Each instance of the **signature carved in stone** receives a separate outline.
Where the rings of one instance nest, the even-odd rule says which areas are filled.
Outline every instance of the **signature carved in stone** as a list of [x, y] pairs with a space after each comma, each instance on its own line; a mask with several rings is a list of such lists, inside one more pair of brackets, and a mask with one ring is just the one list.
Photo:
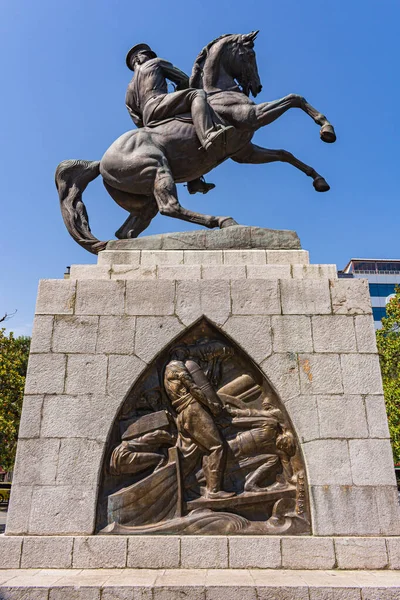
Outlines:
[[102, 533], [154, 534], [158, 533], [201, 534], [283, 534], [309, 533], [309, 511], [306, 491], [304, 463], [295, 433], [283, 405], [265, 377], [243, 351], [206, 320], [202, 320], [187, 331], [159, 356], [133, 388], [126, 400], [114, 427], [106, 460], [99, 504], [98, 527]]

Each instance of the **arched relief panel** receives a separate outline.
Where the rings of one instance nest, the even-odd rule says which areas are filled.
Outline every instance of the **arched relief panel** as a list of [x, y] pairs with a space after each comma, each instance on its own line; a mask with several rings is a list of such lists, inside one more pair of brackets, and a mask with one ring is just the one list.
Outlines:
[[305, 467], [300, 445], [286, 409], [266, 377], [250, 357], [236, 342], [207, 319], [203, 317], [182, 332], [147, 366], [125, 399], [112, 428], [105, 455], [98, 502], [97, 531], [104, 534], [289, 534], [310, 534], [310, 516]]

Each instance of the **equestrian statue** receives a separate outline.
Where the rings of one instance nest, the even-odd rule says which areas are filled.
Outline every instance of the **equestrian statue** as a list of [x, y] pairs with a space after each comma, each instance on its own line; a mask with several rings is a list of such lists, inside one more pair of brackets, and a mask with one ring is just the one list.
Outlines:
[[[313, 179], [313, 186], [317, 192], [327, 192], [330, 186], [315, 170], [284, 150], [271, 150], [253, 144], [251, 140], [256, 130], [273, 122], [291, 108], [301, 108], [320, 126], [320, 137], [324, 142], [333, 143], [336, 139], [334, 128], [324, 115], [315, 109], [300, 95], [290, 94], [278, 100], [256, 104], [250, 98], [250, 94], [255, 98], [262, 89], [257, 66], [254, 44], [258, 31], [247, 34], [227, 34], [219, 37], [207, 45], [196, 58], [190, 78], [171, 63], [158, 57], [147, 44], [138, 44], [129, 51], [126, 60], [128, 68], [135, 73], [126, 93], [126, 106], [137, 128], [122, 135], [108, 149], [100, 161], [66, 160], [58, 165], [55, 177], [64, 222], [70, 234], [82, 247], [95, 254], [106, 247], [107, 242], [100, 241], [91, 234], [88, 215], [81, 196], [89, 182], [101, 175], [106, 189], [115, 202], [130, 214], [116, 233], [118, 239], [135, 238], [146, 229], [157, 213], [191, 222], [210, 228], [223, 228], [238, 224], [232, 217], [206, 215], [188, 210], [179, 204], [176, 183], [187, 183], [189, 193], [206, 193], [216, 186], [204, 180], [204, 175], [229, 158], [238, 163], [268, 163], [278, 161], [289, 163]], [[175, 91], [168, 94], [167, 79], [177, 85]]]

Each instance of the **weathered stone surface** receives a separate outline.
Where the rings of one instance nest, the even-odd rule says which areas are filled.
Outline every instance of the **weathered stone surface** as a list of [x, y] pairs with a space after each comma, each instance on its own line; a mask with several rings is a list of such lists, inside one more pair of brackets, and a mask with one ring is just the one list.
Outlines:
[[291, 279], [291, 272], [290, 265], [284, 265], [267, 264], [265, 265], [250, 265], [246, 266], [247, 276], [250, 279]]
[[356, 339], [353, 318], [342, 315], [329, 315], [325, 316], [312, 316], [312, 327], [314, 346], [315, 352], [356, 352]]
[[54, 317], [50, 315], [36, 315], [34, 319], [30, 349], [30, 353], [41, 353], [50, 352], [51, 348], [51, 341]]
[[43, 402], [43, 410], [40, 434], [42, 438], [77, 438], [96, 439], [100, 441], [105, 440], [118, 403], [110, 397], [89, 394], [80, 396], [70, 396], [66, 395], [56, 396], [46, 396]]
[[266, 316], [231, 316], [223, 327], [223, 330], [237, 342], [255, 361], [260, 362], [270, 355], [272, 350], [272, 344], [270, 318]]
[[181, 568], [194, 568], [215, 569], [228, 568], [228, 539], [224, 536], [183, 536], [181, 539]]
[[261, 365], [262, 370], [274, 386], [283, 402], [287, 402], [291, 398], [300, 395], [300, 389], [297, 356], [293, 353], [274, 354], [265, 360]]
[[58, 587], [50, 590], [49, 600], [66, 600], [68, 597], [68, 600], [100, 600], [100, 588], [92, 587], [76, 587], [66, 586], [64, 587]]
[[266, 252], [267, 264], [290, 264], [288, 265], [297, 264], [309, 264], [309, 252], [305, 250], [277, 250], [267, 249]]
[[96, 353], [101, 354], [133, 354], [134, 350], [134, 343], [136, 323], [136, 318], [127, 316], [101, 316], [99, 319], [99, 324], [96, 348]]
[[338, 568], [343, 569], [385, 569], [388, 565], [388, 559], [385, 542], [385, 538], [372, 538], [374, 537], [362, 538], [339, 538], [335, 539], [335, 547], [337, 563]]
[[282, 567], [292, 569], [332, 569], [335, 564], [335, 558], [334, 547], [332, 539], [293, 537], [282, 538]]
[[135, 356], [113, 355], [109, 355], [108, 368], [107, 393], [117, 399], [121, 402], [131, 387], [146, 365], [142, 360]]
[[47, 486], [35, 488], [32, 497], [32, 507], [29, 525], [29, 533], [33, 535], [72, 534], [88, 535], [93, 533], [97, 495], [95, 486], [84, 485], [80, 486], [74, 484], [62, 486]]
[[331, 291], [333, 314], [339, 314], [356, 315], [368, 314], [372, 313], [368, 284], [367, 280], [361, 279], [340, 279], [331, 281]]
[[77, 283], [75, 314], [80, 315], [119, 315], [124, 313], [124, 301], [125, 283], [121, 281], [93, 280], [82, 280]]
[[4, 586], [0, 586], [0, 592], [2, 600], [48, 600], [49, 591], [47, 587], [44, 587], [32, 589], [29, 585], [28, 587], [22, 586], [14, 587]]
[[105, 444], [94, 440], [70, 438], [70, 439], [61, 439], [60, 446], [56, 483], [62, 485], [82, 485], [86, 484], [91, 485], [97, 485], [98, 475], [101, 468], [101, 461]]
[[400, 538], [390, 538], [390, 537], [386, 539], [389, 561], [389, 569], [400, 569]]
[[353, 480], [356, 485], [370, 485], [374, 486], [381, 485], [395, 485], [395, 476], [393, 464], [393, 458], [390, 444], [388, 440], [369, 439], [361, 440], [349, 440], [349, 448]]
[[96, 264], [98, 265], [72, 265], [70, 268], [70, 280], [76, 280], [110, 280], [110, 266], [104, 265]]
[[333, 279], [337, 278], [337, 270], [336, 265], [323, 264], [303, 265], [294, 264], [292, 267], [292, 275], [294, 279], [321, 279], [325, 278], [329, 279]]
[[183, 326], [174, 315], [169, 317], [137, 317], [135, 344], [135, 354], [145, 362], [150, 362], [153, 358], [162, 348], [182, 331]]
[[[22, 538], [5, 537], [3, 535], [0, 541], [0, 569], [17, 569], [20, 567], [20, 563], [22, 543]], [[0, 572], [0, 578], [1, 576], [1, 570]]]
[[382, 387], [381, 376], [378, 355], [348, 354], [343, 354], [341, 357], [341, 364], [343, 379], [344, 392], [350, 394], [383, 394]]
[[369, 352], [373, 353], [377, 352], [376, 341], [376, 336], [373, 318], [369, 315], [359, 315], [354, 317], [356, 335], [357, 341], [357, 348], [359, 352]]
[[145, 266], [152, 265], [176, 265], [183, 264], [183, 250], [168, 250], [158, 251], [142, 250], [141, 255], [141, 265]]
[[245, 249], [256, 248], [285, 249], [301, 249], [300, 241], [295, 231], [266, 229], [257, 227], [239, 226], [232, 226], [225, 229], [204, 231], [204, 230], [171, 233], [140, 237], [135, 239], [110, 241], [107, 245], [107, 250], [130, 250], [145, 249], [149, 250], [194, 249], [200, 250], [213, 249], [228, 249], [241, 248]]
[[117, 568], [122, 568], [126, 566], [127, 550], [127, 539], [122, 536], [111, 537], [103, 536], [93, 536], [89, 537], [76, 537], [74, 541], [73, 564], [74, 568], [106, 569]]
[[34, 438], [39, 437], [41, 422], [41, 414], [44, 395], [35, 395], [31, 396], [25, 395], [24, 399], [20, 424], [19, 429], [19, 438]]
[[13, 479], [15, 483], [24, 484], [34, 484], [39, 485], [54, 484], [56, 478], [60, 441], [56, 439], [42, 439], [36, 438], [34, 439], [22, 439], [18, 442], [16, 461], [16, 465]]
[[298, 358], [299, 365], [301, 393], [322, 394], [339, 394], [343, 392], [342, 377], [340, 367], [339, 355], [335, 354], [300, 354]]
[[229, 265], [266, 265], [266, 254], [265, 250], [223, 250], [223, 260], [224, 264]]
[[281, 290], [282, 310], [282, 314], [297, 314], [301, 315], [322, 314], [327, 314], [331, 313], [331, 303], [329, 291], [329, 285], [328, 280], [324, 281], [306, 280], [281, 280], [280, 285]]
[[119, 251], [105, 250], [98, 253], [98, 265], [125, 265], [138, 266], [140, 263], [141, 251], [139, 250], [135, 251], [131, 250], [128, 252], [124, 251]]
[[127, 280], [153, 280], [157, 278], [157, 265], [141, 266], [120, 265], [116, 264], [112, 265], [110, 270], [111, 280], [118, 280], [122, 281]]
[[175, 286], [173, 281], [127, 281], [126, 286], [126, 314], [131, 315], [170, 315], [174, 313]]
[[184, 250], [184, 263], [187, 265], [202, 265], [206, 266], [221, 265], [224, 260], [224, 256], [223, 251], [219, 250]]
[[[311, 486], [311, 498], [313, 529], [315, 535], [398, 535], [400, 531], [399, 520], [400, 513], [395, 486], [385, 486], [379, 487], [340, 484], [334, 485]], [[326, 459], [330, 461], [330, 456]]]
[[23, 549], [21, 563], [21, 568], [26, 569], [35, 569], [39, 568], [52, 569], [63, 569], [72, 567], [72, 550], [74, 538], [65, 536], [61, 537], [51, 536], [53, 537], [42, 537], [32, 536], [24, 538]]
[[228, 281], [205, 280], [191, 282], [187, 281], [178, 281], [176, 285], [176, 314], [184, 325], [188, 326], [204, 314], [211, 320], [218, 325], [222, 325], [228, 318], [231, 310], [230, 291], [230, 286]]
[[53, 394], [62, 393], [64, 389], [65, 374], [66, 360], [66, 356], [62, 354], [31, 354], [29, 358], [25, 391], [26, 394]]
[[246, 269], [244, 265], [230, 265], [210, 266], [202, 265], [202, 279], [230, 280], [238, 280], [246, 278]]
[[286, 402], [285, 406], [288, 412], [300, 441], [303, 442], [321, 438], [317, 404], [317, 398], [309, 395], [298, 396]]
[[107, 357], [103, 355], [80, 354], [78, 355], [68, 355], [66, 385], [65, 390], [67, 394], [85, 394], [89, 393], [96, 394], [104, 394], [106, 385], [107, 373]]
[[313, 347], [311, 329], [311, 322], [310, 317], [297, 315], [281, 315], [279, 316], [272, 316], [273, 342], [273, 348], [275, 352], [313, 352]]
[[314, 440], [303, 444], [303, 450], [308, 468], [308, 480], [311, 485], [340, 485], [344, 486], [353, 484], [348, 446], [346, 440]]
[[188, 280], [192, 281], [201, 279], [202, 275], [201, 270], [201, 265], [189, 265], [167, 266], [162, 265], [157, 267], [157, 274], [159, 279], [176, 280]]
[[47, 279], [39, 281], [39, 286], [35, 314], [46, 314], [50, 315], [57, 314], [73, 314], [75, 305], [76, 291], [76, 281], [72, 280], [56, 280]]
[[31, 512], [31, 503], [33, 490], [33, 486], [27, 485], [20, 485], [14, 482], [12, 486], [11, 496], [8, 509], [6, 528], [6, 533], [12, 535], [18, 535], [28, 533], [30, 510]]
[[365, 409], [363, 400], [361, 396], [337, 396], [334, 395], [330, 396], [322, 396], [317, 398], [321, 438], [364, 438], [369, 437]]
[[280, 539], [272, 537], [267, 537], [259, 536], [255, 537], [237, 536], [233, 536], [229, 538], [229, 567], [237, 569], [254, 568], [276, 569], [281, 567], [281, 544]]
[[180, 563], [180, 538], [173, 536], [164, 537], [154, 536], [146, 536], [138, 537], [132, 536], [128, 538], [128, 549], [127, 566], [131, 568], [153, 568], [170, 569], [177, 568]]
[[365, 396], [365, 402], [368, 426], [370, 437], [377, 438], [389, 438], [389, 431], [384, 396], [376, 395], [378, 396]]
[[278, 282], [275, 280], [247, 280], [246, 282], [236, 281], [231, 281], [232, 307], [233, 314], [249, 315], [274, 314], [280, 314], [281, 310], [279, 297]]
[[95, 350], [99, 318], [96, 316], [65, 316], [55, 316], [52, 348], [53, 352], [68, 353], [93, 353]]

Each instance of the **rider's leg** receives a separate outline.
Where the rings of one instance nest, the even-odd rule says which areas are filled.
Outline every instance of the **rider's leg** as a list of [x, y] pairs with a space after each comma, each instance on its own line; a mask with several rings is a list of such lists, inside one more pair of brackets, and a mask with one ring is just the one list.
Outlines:
[[158, 168], [154, 183], [154, 194], [160, 214], [164, 215], [198, 224], [209, 228], [220, 227], [237, 224], [231, 217], [220, 217], [205, 215], [188, 210], [181, 206], [177, 197], [177, 192], [173, 177], [166, 159], [163, 159]]
[[323, 141], [328, 142], [335, 142], [336, 136], [333, 127], [324, 115], [311, 106], [302, 96], [295, 94], [290, 94], [282, 98], [271, 102], [262, 103], [255, 106], [254, 113], [257, 128], [265, 126], [273, 122], [291, 108], [300, 108], [314, 120], [314, 122], [321, 126], [320, 136]]
[[190, 88], [188, 89], [166, 94], [152, 106], [152, 100], [146, 105], [144, 111], [144, 119], [145, 125], [181, 114], [191, 112], [192, 118], [196, 133], [203, 148], [208, 149], [210, 146], [218, 141], [218, 145], [224, 141], [225, 137], [233, 132], [234, 128], [215, 124], [213, 118], [213, 112], [207, 101], [207, 94], [201, 89]]
[[323, 177], [316, 172], [312, 167], [307, 165], [299, 160], [290, 153], [284, 150], [271, 150], [254, 145], [256, 144], [249, 143], [245, 148], [235, 155], [231, 157], [235, 162], [253, 164], [264, 164], [278, 161], [283, 162], [287, 162], [313, 179], [313, 185], [316, 191], [323, 192], [330, 190], [329, 186]]

